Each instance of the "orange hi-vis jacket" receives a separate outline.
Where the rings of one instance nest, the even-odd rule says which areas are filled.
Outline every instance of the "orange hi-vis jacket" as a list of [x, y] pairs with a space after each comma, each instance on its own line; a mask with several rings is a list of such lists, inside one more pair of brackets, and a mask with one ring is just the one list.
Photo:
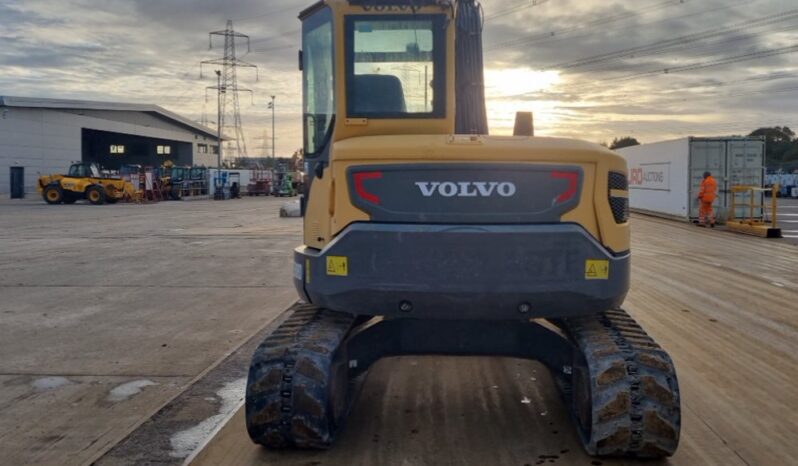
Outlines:
[[700, 187], [699, 198], [701, 202], [708, 203], [712, 203], [716, 199], [717, 195], [718, 184], [714, 177], [710, 176], [703, 180]]

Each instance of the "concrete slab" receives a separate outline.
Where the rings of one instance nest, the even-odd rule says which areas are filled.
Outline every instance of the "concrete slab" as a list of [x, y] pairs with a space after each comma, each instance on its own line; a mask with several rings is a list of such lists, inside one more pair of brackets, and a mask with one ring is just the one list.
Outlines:
[[293, 465], [452, 464], [530, 465], [535, 464], [600, 465], [665, 464], [674, 465], [749, 465], [794, 464], [798, 454], [794, 434], [798, 429], [798, 390], [798, 316], [795, 312], [798, 299], [798, 255], [792, 245], [638, 216], [633, 222], [633, 286], [625, 307], [674, 358], [682, 392], [683, 427], [680, 446], [674, 457], [654, 463], [590, 458], [583, 453], [548, 372], [535, 362], [493, 358], [398, 358], [381, 361], [372, 370], [339, 442], [327, 452], [271, 452], [250, 443], [240, 409], [194, 458], [192, 466], [278, 464]]
[[70, 286], [28, 287], [2, 288], [3, 299], [0, 329], [0, 374], [16, 374], [170, 376], [193, 377], [224, 355], [237, 347], [277, 313], [296, 299], [296, 291], [287, 287], [263, 287], [205, 288], [170, 286], [166, 288], [135, 286], [115, 288]]
[[180, 392], [190, 379], [177, 377], [151, 377], [145, 378], [86, 376], [3, 376], [0, 379], [0, 442], [3, 454], [0, 463], [9, 465], [48, 464], [78, 465], [119, 441], [156, 405]]
[[0, 203], [0, 392], [0, 464], [83, 464], [101, 455], [192, 384], [193, 380], [248, 340], [297, 298], [291, 284], [292, 252], [301, 230], [299, 219], [279, 219], [280, 199], [263, 198], [220, 202], [208, 201], [112, 206], [50, 206], [33, 201]]
[[[0, 421], [1, 464], [83, 464], [101, 457], [97, 464], [181, 464], [186, 453], [172, 456], [174, 434], [214, 424], [241, 394], [238, 384], [260, 332], [296, 298], [291, 285], [291, 250], [300, 238], [300, 219], [279, 219], [279, 199], [258, 198], [233, 201], [104, 206], [48, 206], [35, 202], [0, 202]], [[798, 318], [794, 311], [798, 296], [798, 257], [795, 246], [643, 217], [634, 218], [633, 289], [627, 301], [629, 310], [675, 358], [683, 397], [683, 436], [675, 457], [655, 464], [703, 465], [791, 464], [798, 455], [798, 446], [790, 436], [797, 431]], [[493, 358], [413, 358], [386, 359], [373, 368], [340, 442], [329, 452], [271, 453], [250, 444], [239, 409], [195, 459], [194, 464], [549, 464], [597, 464], [582, 453], [548, 373], [535, 362]], [[638, 463], [601, 460], [604, 465]]]

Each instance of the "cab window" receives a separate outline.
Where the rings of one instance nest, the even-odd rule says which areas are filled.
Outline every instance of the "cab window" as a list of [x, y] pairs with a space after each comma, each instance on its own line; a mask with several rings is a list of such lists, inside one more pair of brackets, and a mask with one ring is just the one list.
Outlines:
[[330, 137], [335, 114], [334, 83], [334, 57], [332, 15], [329, 8], [325, 8], [307, 20], [303, 22], [303, 51], [302, 56], [303, 66], [304, 126], [305, 157], [312, 157], [319, 154], [323, 149]]
[[445, 116], [445, 15], [363, 15], [347, 17], [347, 117], [380, 118], [428, 118]]

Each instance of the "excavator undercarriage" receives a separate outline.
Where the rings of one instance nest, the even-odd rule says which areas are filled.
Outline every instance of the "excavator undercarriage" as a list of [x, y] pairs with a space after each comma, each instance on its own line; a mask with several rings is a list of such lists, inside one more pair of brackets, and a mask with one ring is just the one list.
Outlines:
[[585, 450], [592, 455], [654, 458], [672, 454], [678, 445], [680, 425], [679, 390], [674, 367], [669, 357], [625, 311], [618, 309], [594, 315], [553, 321], [494, 321], [364, 318], [298, 303], [289, 310], [290, 315], [256, 350], [250, 369], [246, 397], [246, 416], [249, 433], [254, 441], [270, 448], [326, 448], [331, 446], [356, 398], [357, 388], [372, 365], [381, 358], [406, 355], [503, 356], [538, 360], [549, 369], [573, 418]]

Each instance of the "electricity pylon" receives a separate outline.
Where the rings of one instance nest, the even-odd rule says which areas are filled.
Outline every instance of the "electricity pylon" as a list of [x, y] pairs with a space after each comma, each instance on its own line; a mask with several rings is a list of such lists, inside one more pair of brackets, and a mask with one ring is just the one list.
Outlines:
[[239, 100], [239, 93], [248, 92], [254, 98], [252, 89], [238, 87], [237, 68], [254, 68], [257, 82], [258, 78], [258, 66], [238, 59], [236, 55], [236, 40], [245, 40], [248, 54], [250, 41], [249, 36], [234, 31], [232, 20], [228, 20], [225, 30], [217, 31], [209, 33], [209, 49], [213, 49], [214, 41], [214, 36], [224, 37], [224, 57], [216, 59], [203, 61], [200, 64], [200, 75], [202, 79], [203, 66], [213, 66], [221, 72], [221, 80], [217, 86], [209, 86], [206, 90], [206, 101], [208, 88], [215, 90], [220, 94], [219, 103], [219, 112], [220, 117], [217, 123], [224, 133], [225, 128], [231, 128], [230, 134], [225, 136], [236, 151], [235, 157], [244, 157], [248, 155], [243, 129]]

